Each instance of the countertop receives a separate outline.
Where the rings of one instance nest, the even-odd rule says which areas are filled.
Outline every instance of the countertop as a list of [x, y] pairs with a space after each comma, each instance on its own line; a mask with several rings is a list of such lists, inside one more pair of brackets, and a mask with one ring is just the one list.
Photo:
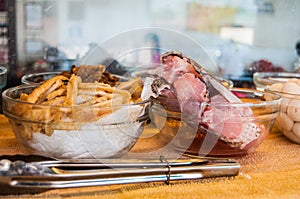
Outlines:
[[[238, 176], [232, 177], [206, 178], [208, 179], [181, 181], [173, 181], [168, 186], [165, 182], [131, 184], [121, 185], [99, 186], [75, 188], [57, 189], [48, 190], [37, 193], [26, 193], [26, 189], [22, 194], [13, 193], [7, 194], [3, 194], [0, 187], [0, 198], [93, 198], [97, 198], [101, 197], [106, 198], [220, 198], [298, 198], [300, 195], [300, 145], [291, 142], [275, 129], [270, 133], [268, 137], [258, 148], [255, 153], [234, 159], [242, 165]], [[0, 115], [0, 155], [28, 154], [24, 148], [17, 141], [5, 116]]]

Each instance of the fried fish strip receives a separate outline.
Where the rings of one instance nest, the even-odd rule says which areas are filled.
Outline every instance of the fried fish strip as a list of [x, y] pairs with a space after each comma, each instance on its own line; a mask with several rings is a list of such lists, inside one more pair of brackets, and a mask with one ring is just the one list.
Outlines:
[[46, 123], [51, 121], [51, 115], [50, 108], [48, 107], [42, 107], [44, 108], [38, 107], [34, 107], [29, 111], [24, 112], [23, 117], [34, 121], [41, 121]]
[[76, 99], [78, 92], [78, 86], [81, 82], [81, 78], [80, 77], [75, 75], [76, 74], [73, 74], [70, 79], [67, 85], [67, 89], [66, 100], [64, 104], [64, 105], [69, 106], [76, 104]]
[[110, 86], [110, 85], [102, 83], [80, 83], [79, 86], [78, 94], [90, 95], [95, 96], [101, 96], [99, 97], [105, 96], [109, 99], [112, 99], [114, 95], [119, 95], [123, 97], [125, 103], [129, 102], [131, 99], [131, 95], [129, 91], [116, 88]]
[[131, 79], [128, 81], [119, 83], [116, 87], [116, 88], [122, 90], [126, 90], [130, 92], [128, 93], [131, 93], [133, 100], [138, 100], [141, 95], [141, 94], [143, 87], [143, 83], [141, 79], [142, 78], [133, 78], [135, 79]]
[[52, 100], [58, 97], [63, 96], [66, 92], [66, 86], [62, 85], [61, 87], [57, 89], [52, 92], [48, 93], [46, 96], [47, 101]]
[[109, 99], [105, 96], [101, 96], [103, 97], [94, 97], [87, 101], [79, 105], [86, 106], [94, 106], [98, 104], [99, 103], [100, 103], [98, 107], [111, 106], [112, 104], [112, 103], [111, 99]]
[[80, 105], [89, 101], [95, 97], [87, 94], [83, 94], [79, 92], [78, 93], [76, 101], [78, 105]]
[[65, 102], [66, 96], [59, 96], [57, 97], [56, 97], [52, 99], [46, 101], [41, 104], [45, 105], [50, 105], [54, 106], [61, 105]]
[[63, 76], [59, 75], [58, 75], [44, 82], [43, 84], [36, 88], [27, 96], [26, 101], [32, 103], [39, 103], [44, 100], [45, 96], [49, 93], [58, 88], [64, 84], [63, 82], [64, 80], [68, 80], [69, 79]]
[[114, 88], [107, 84], [103, 83], [81, 83], [78, 88], [82, 90], [100, 90], [106, 92], [110, 92], [111, 94], [114, 90]]
[[97, 96], [108, 96], [113, 94], [110, 92], [106, 92], [102, 90], [92, 89], [79, 89], [78, 91], [78, 95], [82, 95]]

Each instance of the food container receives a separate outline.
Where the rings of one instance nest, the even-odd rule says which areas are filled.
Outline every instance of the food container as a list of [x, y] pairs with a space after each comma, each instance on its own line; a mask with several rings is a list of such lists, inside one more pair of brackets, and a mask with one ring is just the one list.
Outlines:
[[257, 87], [279, 94], [282, 98], [281, 104], [280, 113], [275, 123], [276, 127], [288, 138], [292, 141], [296, 143], [300, 144], [300, 119], [299, 115], [300, 109], [300, 73], [255, 73]]
[[300, 93], [296, 94], [291, 94], [283, 92], [276, 92], [272, 91], [282, 96], [282, 100], [281, 104], [280, 113], [275, 123], [276, 127], [289, 139], [293, 142], [299, 144], [300, 144], [300, 97]]
[[46, 80], [47, 80], [63, 72], [61, 71], [47, 71], [49, 72], [44, 72], [30, 73], [23, 75], [21, 79], [21, 83], [24, 84], [39, 84]]
[[[77, 105], [67, 106], [62, 106], [35, 104], [19, 100], [21, 93], [31, 93], [33, 89], [38, 85], [22, 85], [10, 88], [3, 92], [3, 113], [8, 118], [17, 139], [30, 153], [58, 159], [77, 159], [82, 158], [87, 159], [119, 157], [125, 154], [133, 147], [144, 128], [144, 124], [148, 119], [148, 108], [150, 101], [137, 102], [132, 104], [114, 105], [99, 107]], [[99, 114], [111, 110], [112, 112], [99, 118]]]
[[160, 130], [160, 138], [167, 144], [178, 150], [188, 154], [206, 156], [242, 156], [254, 152], [257, 147], [264, 141], [271, 130], [275, 120], [279, 113], [281, 97], [274, 93], [258, 91], [253, 89], [248, 89], [232, 88], [231, 91], [243, 102], [237, 103], [206, 103], [190, 102], [191, 109], [184, 112], [180, 112], [179, 104], [176, 99], [162, 98], [158, 98], [154, 100], [154, 104], [151, 111], [154, 122]]
[[270, 86], [275, 83], [283, 83], [288, 81], [289, 79], [294, 78], [300, 78], [300, 74], [299, 73], [285, 72], [257, 72], [253, 74], [253, 81], [255, 85], [257, 90], [264, 90], [268, 88]]

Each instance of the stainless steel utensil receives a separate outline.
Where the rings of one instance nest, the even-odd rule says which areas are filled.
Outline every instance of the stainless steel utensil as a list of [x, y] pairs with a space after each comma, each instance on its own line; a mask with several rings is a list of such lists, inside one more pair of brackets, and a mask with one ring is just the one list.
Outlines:
[[12, 187], [33, 188], [43, 188], [47, 189], [52, 188], [64, 188], [88, 186], [94, 186], [120, 184], [152, 182], [166, 182], [168, 185], [171, 181], [180, 180], [192, 180], [211, 177], [234, 176], [238, 175], [240, 165], [232, 159], [211, 159], [207, 158], [191, 159], [167, 160], [162, 158], [159, 160], [138, 160], [118, 159], [96, 160], [72, 160], [44, 161], [31, 163], [27, 163], [41, 166], [43, 168], [47, 168], [42, 175], [2, 175], [0, 179], [0, 184]]

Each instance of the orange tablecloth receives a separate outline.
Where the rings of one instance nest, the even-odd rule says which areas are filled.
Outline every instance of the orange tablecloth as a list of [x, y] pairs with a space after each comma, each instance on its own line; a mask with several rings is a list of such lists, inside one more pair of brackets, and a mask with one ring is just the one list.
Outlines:
[[[169, 185], [162, 183], [146, 183], [108, 186], [100, 186], [49, 190], [39, 193], [31, 194], [27, 193], [23, 194], [13, 194], [5, 195], [0, 192], [0, 198], [93, 198], [97, 198], [101, 197], [106, 198], [273, 198], [296, 198], [300, 197], [300, 145], [295, 144], [286, 139], [283, 135], [274, 130], [268, 137], [266, 141], [259, 147], [255, 153], [236, 159], [241, 165], [240, 174], [235, 177], [226, 177], [187, 181], [181, 181], [173, 182]], [[6, 118], [0, 114], [0, 155], [28, 154], [18, 143], [12, 131]]]

